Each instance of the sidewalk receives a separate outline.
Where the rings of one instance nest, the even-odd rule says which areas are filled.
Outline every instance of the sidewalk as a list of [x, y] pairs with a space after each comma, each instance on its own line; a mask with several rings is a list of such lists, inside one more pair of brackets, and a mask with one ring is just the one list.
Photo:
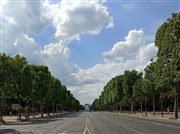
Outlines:
[[[172, 112], [166, 113], [168, 112], [164, 112], [163, 117], [161, 116], [161, 112], [156, 112], [154, 117], [153, 112], [148, 112], [146, 117], [144, 112], [143, 111], [142, 116], [140, 112], [136, 112], [136, 114], [130, 114], [129, 112], [123, 113], [118, 113], [120, 112], [116, 113], [117, 112], [113, 113], [113, 111], [112, 114], [116, 114], [124, 116], [133, 117], [141, 118], [148, 119], [156, 120], [169, 121], [173, 122], [180, 123], [180, 116], [179, 114], [179, 118], [175, 120], [174, 117], [174, 113]], [[111, 112], [107, 112], [110, 113], [111, 113]]]
[[[26, 119], [25, 118], [25, 117], [22, 113], [21, 118], [21, 120], [18, 120], [16, 115], [7, 116], [3, 116], [3, 120], [8, 124], [16, 124], [18, 122], [22, 121], [26, 121]], [[41, 118], [41, 114], [35, 114], [34, 119], [33, 116], [34, 115], [30, 115], [28, 120], [27, 121], [29, 120], [31, 120]], [[46, 112], [45, 114], [44, 112], [43, 117], [44, 118], [56, 116], [60, 116], [60, 114], [56, 115], [58, 114], [54, 114], [54, 116], [51, 112], [51, 115], [47, 116]], [[62, 113], [64, 114], [67, 112]]]

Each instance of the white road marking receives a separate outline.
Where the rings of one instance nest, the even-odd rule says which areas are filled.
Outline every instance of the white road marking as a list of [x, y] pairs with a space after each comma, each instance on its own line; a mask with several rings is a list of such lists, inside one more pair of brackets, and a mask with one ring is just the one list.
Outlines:
[[176, 128], [180, 129], [180, 127], [175, 126], [171, 125], [165, 125], [167, 126]]
[[42, 134], [48, 131], [48, 129], [45, 130], [38, 134]]
[[51, 129], [55, 128], [55, 126], [53, 126], [49, 129]]
[[65, 131], [61, 133], [57, 133], [60, 134], [67, 134], [65, 133], [69, 130], [65, 130]]
[[145, 134], [142, 132], [137, 130], [126, 126], [113, 121], [113, 120], [107, 118], [101, 117], [119, 126], [121, 126], [135, 133], [141, 134]]
[[161, 123], [153, 122], [149, 122], [152, 124], [159, 125], [163, 125]]
[[85, 133], [88, 132], [88, 134], [91, 134], [91, 132], [88, 127], [87, 124], [88, 126], [88, 117], [86, 117], [86, 124], [84, 129], [83, 134], [87, 134]]

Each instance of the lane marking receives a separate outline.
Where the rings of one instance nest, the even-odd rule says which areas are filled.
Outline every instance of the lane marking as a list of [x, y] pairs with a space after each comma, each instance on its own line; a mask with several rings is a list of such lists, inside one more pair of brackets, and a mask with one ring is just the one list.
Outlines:
[[88, 117], [86, 117], [86, 124], [84, 129], [83, 134], [87, 134], [85, 133], [88, 132], [88, 134], [91, 134], [91, 132], [87, 125], [88, 125]]
[[180, 127], [175, 126], [171, 125], [165, 125], [167, 126], [176, 128], [180, 129]]
[[88, 127], [87, 128], [88, 134], [92, 134], [91, 133]]
[[157, 125], [163, 125], [161, 123], [151, 122], [149, 123]]
[[128, 127], [124, 125], [122, 125], [113, 121], [110, 119], [104, 117], [100, 117], [103, 118], [119, 126], [121, 126], [129, 130], [138, 134], [146, 134], [138, 130]]
[[92, 131], [93, 132], [94, 131], [90, 118], [88, 118], [89, 120], [89, 124]]
[[42, 134], [48, 131], [48, 129], [45, 130], [38, 134]]
[[49, 129], [51, 129], [55, 128], [55, 126], [53, 126]]
[[65, 133], [69, 130], [65, 130], [65, 131], [61, 133], [57, 133], [60, 134], [67, 134]]
[[86, 122], [85, 127], [83, 133], [84, 134], [86, 134], [87, 128], [87, 116], [86, 118]]

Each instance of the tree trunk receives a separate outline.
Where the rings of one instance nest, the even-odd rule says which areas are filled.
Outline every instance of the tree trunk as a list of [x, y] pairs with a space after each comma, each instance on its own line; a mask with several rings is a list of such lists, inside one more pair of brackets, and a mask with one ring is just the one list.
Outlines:
[[131, 114], [133, 114], [133, 105], [135, 104], [131, 103]]
[[43, 104], [41, 103], [40, 109], [41, 113], [41, 117], [43, 117]]
[[33, 118], [35, 118], [34, 106], [32, 103], [32, 106]]
[[56, 115], [58, 115], [58, 104], [56, 104]]
[[3, 122], [3, 110], [2, 105], [2, 101], [0, 101], [0, 122]]
[[145, 116], [147, 116], [147, 98], [145, 96]]
[[55, 113], [54, 108], [54, 104], [52, 105], [53, 111], [53, 116]]
[[118, 110], [119, 106], [117, 103], [116, 108], [116, 113], [118, 113], [118, 112], [119, 108]]
[[61, 107], [59, 103], [59, 113], [61, 116]]
[[134, 114], [136, 114], [136, 102], [134, 105]]
[[141, 103], [141, 110], [140, 108], [141, 112], [141, 116], [142, 114], [142, 109], [143, 111], [142, 106], [142, 101]]
[[161, 93], [161, 115], [163, 118], [163, 93]]
[[30, 104], [28, 104], [28, 119], [30, 119]]
[[155, 117], [155, 95], [153, 95], [153, 114]]
[[175, 94], [174, 105], [174, 118], [177, 119], [178, 119], [178, 94], [176, 90]]
[[49, 116], [49, 105], [47, 105], [47, 116]]
[[21, 107], [20, 102], [20, 98], [18, 98], [18, 100], [20, 107], [18, 111], [19, 119], [20, 121], [21, 119]]
[[122, 113], [122, 104], [120, 104], [120, 113]]

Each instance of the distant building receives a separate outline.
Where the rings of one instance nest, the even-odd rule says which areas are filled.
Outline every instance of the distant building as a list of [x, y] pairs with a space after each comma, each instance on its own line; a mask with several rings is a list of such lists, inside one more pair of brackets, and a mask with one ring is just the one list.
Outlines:
[[90, 105], [88, 104], [83, 105], [85, 106], [85, 111], [89, 111], [90, 109]]

